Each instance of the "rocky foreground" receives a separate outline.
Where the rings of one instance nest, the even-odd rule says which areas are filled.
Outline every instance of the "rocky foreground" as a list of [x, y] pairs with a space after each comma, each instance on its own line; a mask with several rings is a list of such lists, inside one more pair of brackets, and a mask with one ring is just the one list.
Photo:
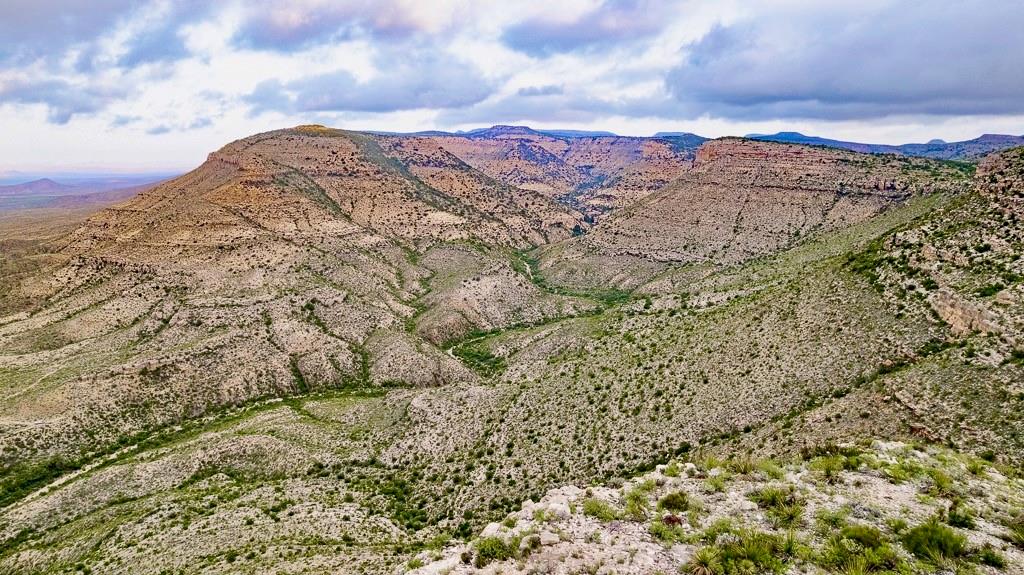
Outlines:
[[741, 457], [725, 460], [709, 457], [691, 462], [673, 462], [623, 484], [586, 488], [570, 486], [550, 490], [538, 503], [529, 500], [499, 523], [490, 523], [473, 542], [446, 549], [443, 553], [423, 552], [410, 562], [410, 572], [416, 575], [481, 573], [492, 574], [641, 574], [681, 572], [702, 575], [776, 572], [781, 573], [1024, 573], [1024, 482], [1020, 470], [938, 447], [876, 441], [868, 447], [834, 447], [806, 452], [802, 459], [787, 463]]

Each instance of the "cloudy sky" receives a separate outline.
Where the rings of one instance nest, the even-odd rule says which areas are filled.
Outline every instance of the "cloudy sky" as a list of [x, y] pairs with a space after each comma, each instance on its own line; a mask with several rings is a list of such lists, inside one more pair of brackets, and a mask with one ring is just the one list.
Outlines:
[[257, 132], [304, 123], [382, 130], [467, 129], [501, 123], [527, 124], [534, 127], [606, 130], [632, 135], [648, 135], [658, 131], [689, 131], [712, 136], [793, 130], [836, 138], [883, 143], [972, 138], [984, 132], [1024, 134], [1024, 53], [1018, 42], [1024, 26], [1024, 3], [1013, 0], [663, 0], [460, 1], [456, 0], [265, 0], [208, 2], [199, 0], [2, 0], [0, 14], [0, 172], [57, 169], [174, 170], [192, 168], [225, 142]]

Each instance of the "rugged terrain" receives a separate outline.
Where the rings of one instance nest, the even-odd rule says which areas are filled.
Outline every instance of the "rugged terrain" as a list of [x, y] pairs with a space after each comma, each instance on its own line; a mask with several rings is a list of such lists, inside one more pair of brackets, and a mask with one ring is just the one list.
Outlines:
[[423, 551], [409, 562], [414, 575], [466, 573], [611, 573], [634, 574], [662, 573], [837, 572], [930, 572], [937, 569], [954, 572], [1024, 573], [1024, 517], [1018, 511], [1024, 503], [1024, 485], [1017, 469], [994, 466], [984, 460], [933, 447], [876, 441], [866, 446], [846, 446], [784, 462], [741, 456], [726, 460], [710, 457], [670, 463], [622, 484], [587, 487], [569, 486], [553, 489], [537, 502], [526, 501], [520, 510], [484, 528], [478, 539], [442, 551]]
[[553, 135], [504, 126], [469, 134], [387, 135], [303, 126], [245, 138], [212, 154], [200, 168], [90, 218], [69, 234], [46, 239], [35, 267], [13, 256], [21, 272], [0, 295], [0, 450], [0, 566], [10, 572], [181, 573], [397, 572], [422, 552], [468, 536], [554, 487], [625, 479], [691, 452], [788, 457], [834, 443], [878, 438], [944, 443], [1007, 466], [1024, 457], [1021, 230], [1024, 154], [1018, 148], [970, 165], [738, 139], [712, 140], [693, 150], [689, 139]]
[[613, 214], [590, 234], [544, 249], [540, 266], [555, 282], [572, 285], [614, 285], [636, 287], [670, 266], [693, 263], [724, 267], [788, 247], [817, 232], [840, 228], [866, 219], [915, 195], [964, 189], [960, 166], [889, 156], [874, 157], [828, 149], [721, 138], [700, 147], [693, 168], [649, 198]]
[[556, 197], [593, 217], [612, 209], [625, 206], [644, 198], [684, 173], [703, 139], [669, 136], [658, 138], [638, 138], [611, 136], [560, 137], [516, 126], [497, 126], [465, 135], [436, 135], [429, 138], [477, 169], [505, 183]]

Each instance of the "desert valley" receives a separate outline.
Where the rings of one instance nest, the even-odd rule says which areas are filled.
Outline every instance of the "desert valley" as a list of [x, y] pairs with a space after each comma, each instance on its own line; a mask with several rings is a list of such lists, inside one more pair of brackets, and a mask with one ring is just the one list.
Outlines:
[[[0, 562], [8, 572], [173, 573], [254, 572], [528, 572], [668, 572], [717, 547], [709, 529], [732, 529], [744, 537], [792, 537], [799, 549], [767, 551], [775, 566], [834, 567], [877, 559], [896, 572], [916, 564], [1024, 565], [1021, 461], [1024, 454], [1024, 260], [1024, 148], [1007, 148], [974, 160], [945, 160], [740, 138], [565, 136], [503, 125], [466, 134], [389, 135], [306, 125], [247, 137], [212, 153], [202, 166], [57, 230], [5, 252], [0, 339], [2, 494]], [[899, 543], [910, 528], [961, 511], [972, 516], [960, 552], [931, 557]], [[852, 558], [829, 559], [846, 530], [869, 530], [890, 557], [854, 537]], [[754, 495], [784, 489], [785, 521]], [[729, 574], [747, 567], [725, 547], [717, 560]], [[685, 501], [678, 509], [649, 494], [671, 488]], [[887, 490], [909, 500], [898, 508], [876, 499]], [[852, 517], [815, 529], [827, 513]]]

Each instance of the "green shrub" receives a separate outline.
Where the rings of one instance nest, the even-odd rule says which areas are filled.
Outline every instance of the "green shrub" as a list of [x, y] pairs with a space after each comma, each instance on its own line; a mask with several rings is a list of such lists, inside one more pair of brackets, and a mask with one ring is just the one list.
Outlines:
[[785, 543], [781, 537], [768, 533], [751, 530], [743, 530], [738, 533], [738, 541], [734, 539], [720, 545], [724, 570], [727, 575], [740, 574], [752, 572], [781, 572], [785, 570]]
[[924, 471], [920, 465], [912, 461], [901, 461], [894, 465], [891, 465], [885, 468], [885, 472], [891, 482], [895, 484], [899, 484], [918, 476]]
[[727, 477], [723, 474], [714, 477], [710, 477], [706, 480], [705, 484], [708, 490], [712, 492], [717, 492], [719, 493], [724, 491]]
[[749, 498], [765, 511], [775, 527], [792, 527], [801, 523], [803, 512], [803, 503], [796, 495], [792, 488], [765, 487], [750, 494]]
[[989, 544], [987, 544], [977, 551], [977, 558], [979, 562], [985, 565], [1001, 569], [1006, 566], [1006, 561], [1004, 557]]
[[463, 345], [456, 345], [451, 348], [451, 352], [472, 369], [485, 376], [491, 376], [503, 372], [506, 366], [504, 358], [495, 355], [481, 342], [474, 342], [474, 343]]
[[583, 511], [585, 515], [596, 518], [604, 522], [612, 521], [619, 517], [618, 511], [610, 504], [602, 500], [594, 498], [589, 498], [584, 501], [583, 506]]
[[964, 537], [956, 533], [953, 529], [934, 520], [930, 520], [907, 531], [902, 537], [902, 542], [909, 552], [920, 559], [935, 562], [944, 559], [951, 559], [963, 556], [966, 542]]
[[875, 549], [881, 546], [883, 542], [882, 534], [879, 530], [871, 526], [856, 524], [844, 526], [840, 531], [840, 537], [852, 540], [866, 548]]
[[518, 546], [518, 540], [507, 543], [501, 537], [487, 537], [479, 540], [474, 544], [475, 552], [474, 565], [478, 568], [483, 567], [492, 562], [506, 560], [514, 557]]
[[954, 527], [968, 529], [972, 529], [976, 526], [973, 514], [970, 510], [966, 508], [959, 501], [950, 507], [947, 516], [947, 523]]
[[782, 480], [785, 476], [785, 471], [776, 463], [769, 459], [761, 461], [758, 465], [758, 469], [768, 477], [775, 480]]
[[724, 569], [722, 564], [720, 551], [714, 546], [700, 548], [693, 554], [688, 562], [681, 567], [680, 571], [685, 574], [690, 575], [724, 575]]
[[993, 296], [1004, 288], [1003, 284], [997, 283], [993, 283], [981, 287], [976, 290], [977, 295], [981, 297], [986, 297]]
[[846, 522], [846, 518], [849, 512], [846, 507], [832, 511], [825, 509], [819, 509], [815, 515], [817, 526], [819, 531], [825, 534], [829, 533], [831, 530], [838, 529], [844, 526]]
[[887, 521], [887, 524], [892, 531], [894, 533], [898, 535], [903, 533], [909, 526], [906, 520], [902, 518], [894, 518]]
[[809, 558], [812, 554], [812, 550], [804, 541], [800, 539], [795, 531], [789, 530], [782, 541], [782, 546], [781, 550], [783, 554], [788, 557], [798, 557], [804, 559]]
[[1009, 531], [1008, 541], [1018, 547], [1024, 550], [1024, 512], [1020, 512], [1016, 516], [1005, 522], [1005, 526]]
[[670, 525], [659, 519], [652, 522], [649, 528], [649, 532], [657, 539], [667, 544], [685, 542], [688, 538], [686, 533], [682, 527], [678, 525]]
[[710, 543], [714, 543], [721, 534], [730, 534], [734, 533], [734, 529], [731, 520], [723, 517], [717, 520], [704, 530], [701, 536], [701, 540]]
[[840, 472], [844, 470], [847, 466], [846, 457], [838, 454], [833, 456], [819, 457], [812, 461], [810, 467], [821, 474], [828, 483], [835, 483], [840, 478]]
[[727, 464], [730, 471], [738, 474], [745, 475], [752, 473], [757, 468], [757, 462], [749, 457], [737, 457], [739, 458], [730, 459]]
[[944, 471], [937, 469], [929, 469], [928, 474], [932, 481], [932, 485], [930, 490], [933, 495], [947, 497], [954, 495], [955, 491], [953, 481]]
[[[779, 573], [784, 572], [789, 560], [805, 552], [805, 546], [792, 534], [785, 538], [773, 534], [750, 529], [734, 530], [728, 520], [721, 520], [704, 532], [701, 539], [710, 543], [717, 541], [719, 543], [701, 548], [680, 571], [688, 574], [743, 575], [754, 573]], [[729, 533], [729, 537], [720, 537]]]
[[978, 476], [984, 476], [987, 465], [983, 460], [977, 459], [972, 459], [967, 463], [966, 467], [967, 471], [973, 475]]
[[872, 527], [863, 525], [849, 525], [842, 528], [839, 532], [829, 539], [819, 556], [818, 563], [830, 570], [851, 573], [867, 573], [899, 571], [903, 563], [896, 551], [884, 540], [881, 532]]
[[766, 487], [752, 492], [747, 496], [750, 500], [758, 504], [759, 507], [766, 509], [777, 507], [790, 501], [792, 497], [792, 488]]
[[668, 477], [678, 477], [680, 474], [680, 468], [677, 462], [673, 461], [668, 464], [664, 470], [664, 474]]
[[687, 493], [680, 491], [675, 491], [662, 497], [657, 504], [658, 509], [667, 510], [676, 513], [684, 512], [689, 509], [690, 505], [689, 497]]
[[655, 485], [653, 481], [648, 480], [634, 487], [626, 493], [625, 497], [626, 503], [625, 511], [626, 515], [635, 520], [642, 520], [646, 518], [649, 507], [648, 495], [654, 489]]

